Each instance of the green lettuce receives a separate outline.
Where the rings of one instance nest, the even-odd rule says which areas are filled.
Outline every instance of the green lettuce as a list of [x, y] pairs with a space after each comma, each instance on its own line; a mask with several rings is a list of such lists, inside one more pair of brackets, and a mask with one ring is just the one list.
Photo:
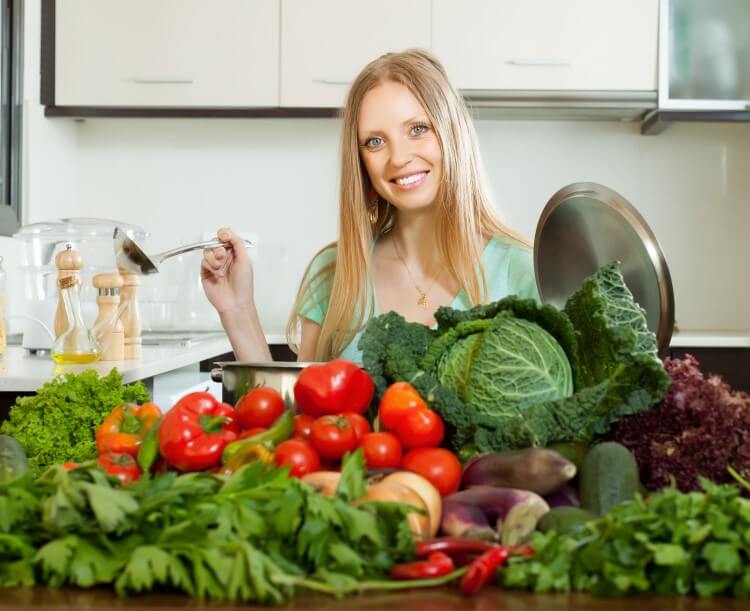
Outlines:
[[464, 311], [441, 307], [436, 314], [437, 330], [415, 323], [408, 323], [394, 311], [369, 321], [358, 346], [363, 352], [363, 365], [373, 377], [379, 396], [392, 381], [409, 381], [448, 424], [455, 448], [473, 443], [479, 451], [507, 450], [567, 441], [591, 442], [624, 416], [646, 410], [660, 400], [670, 382], [657, 353], [656, 337], [647, 327], [645, 315], [626, 286], [616, 262], [603, 267], [585, 281], [562, 309], [513, 296]]

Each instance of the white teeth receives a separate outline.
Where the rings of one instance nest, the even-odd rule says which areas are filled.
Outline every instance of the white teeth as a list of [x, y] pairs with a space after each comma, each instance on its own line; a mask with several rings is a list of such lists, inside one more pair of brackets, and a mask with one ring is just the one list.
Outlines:
[[404, 178], [400, 178], [396, 179], [397, 184], [406, 185], [414, 183], [422, 179], [425, 175], [427, 174], [423, 172], [409, 176]]

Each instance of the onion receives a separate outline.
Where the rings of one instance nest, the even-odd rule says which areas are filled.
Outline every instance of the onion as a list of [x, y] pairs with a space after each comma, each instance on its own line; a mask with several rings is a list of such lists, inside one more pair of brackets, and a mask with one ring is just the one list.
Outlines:
[[342, 473], [333, 471], [319, 471], [307, 474], [302, 477], [301, 481], [311, 486], [318, 493], [328, 497], [334, 497]]
[[406, 518], [414, 536], [421, 538], [426, 538], [430, 536], [430, 519], [428, 515], [428, 509], [424, 500], [415, 490], [401, 483], [384, 481], [369, 487], [365, 495], [356, 501], [356, 505], [367, 502], [396, 502], [411, 505], [425, 512], [425, 514], [414, 512], [407, 514]]
[[414, 490], [423, 500], [428, 510], [430, 535], [432, 538], [436, 535], [440, 525], [442, 514], [442, 499], [440, 494], [436, 487], [428, 480], [420, 475], [409, 471], [399, 471], [384, 478], [382, 483], [387, 483], [394, 482], [402, 484]]

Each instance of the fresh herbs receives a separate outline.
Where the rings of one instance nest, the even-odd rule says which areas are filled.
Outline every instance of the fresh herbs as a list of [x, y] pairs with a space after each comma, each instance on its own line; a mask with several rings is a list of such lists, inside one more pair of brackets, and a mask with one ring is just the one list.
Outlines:
[[349, 503], [364, 490], [364, 463], [361, 450], [345, 459], [337, 495], [332, 499], [317, 494], [312, 488], [289, 476], [287, 470], [266, 469], [260, 462], [242, 468], [227, 478], [203, 473], [167, 473], [119, 488], [91, 463], [69, 472], [61, 466], [52, 467], [34, 482], [26, 476], [0, 488], [0, 587], [46, 583], [53, 586], [68, 584], [83, 587], [110, 585], [121, 595], [167, 588], [198, 597], [277, 604], [290, 598], [297, 589], [309, 589], [337, 595], [373, 588], [394, 589], [398, 584], [380, 581], [394, 563], [412, 557], [414, 541], [404, 516], [413, 508], [395, 503], [370, 503], [356, 508]]
[[555, 530], [545, 534], [535, 533], [531, 543], [537, 554], [531, 558], [512, 558], [507, 569], [500, 572], [505, 587], [533, 590], [537, 592], [558, 591], [585, 591], [596, 595], [607, 596], [651, 592], [659, 594], [696, 594], [702, 597], [717, 595], [750, 596], [750, 501], [742, 497], [736, 486], [713, 484], [707, 480], [701, 480], [705, 492], [682, 493], [674, 488], [667, 488], [644, 499], [637, 495], [633, 501], [620, 505], [595, 522], [590, 522], [570, 535], [559, 535]]
[[15, 438], [25, 450], [32, 470], [37, 473], [54, 464], [72, 461], [77, 462], [93, 458], [97, 455], [94, 433], [105, 417], [117, 406], [126, 402], [142, 403], [149, 400], [149, 395], [143, 383], [124, 386], [119, 372], [115, 368], [106, 376], [100, 377], [95, 370], [87, 370], [79, 374], [68, 374], [57, 377], [43, 385], [35, 395], [18, 398], [15, 405], [11, 408], [8, 419], [0, 427], [0, 431]]
[[717, 483], [733, 482], [726, 468], [731, 466], [746, 478], [750, 478], [750, 398], [746, 393], [735, 392], [718, 376], [704, 377], [695, 358], [689, 355], [682, 359], [665, 359], [665, 366], [672, 382], [662, 402], [651, 410], [622, 419], [614, 430], [614, 438], [632, 451], [638, 463], [641, 480], [647, 489], [654, 490], [669, 485], [672, 480], [681, 491], [700, 490], [699, 477], [705, 477]]

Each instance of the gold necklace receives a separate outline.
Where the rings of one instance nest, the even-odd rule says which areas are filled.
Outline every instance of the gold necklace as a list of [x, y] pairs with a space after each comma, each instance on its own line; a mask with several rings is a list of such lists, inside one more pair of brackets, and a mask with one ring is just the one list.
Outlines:
[[395, 238], [392, 241], [396, 254], [405, 268], [413, 284], [419, 295], [417, 302], [417, 305], [424, 308], [428, 308], [429, 304], [427, 298], [427, 294], [432, 288], [436, 282], [439, 276], [439, 274], [434, 278], [432, 282], [426, 290], [422, 290], [414, 278], [404, 258], [399, 251]]

